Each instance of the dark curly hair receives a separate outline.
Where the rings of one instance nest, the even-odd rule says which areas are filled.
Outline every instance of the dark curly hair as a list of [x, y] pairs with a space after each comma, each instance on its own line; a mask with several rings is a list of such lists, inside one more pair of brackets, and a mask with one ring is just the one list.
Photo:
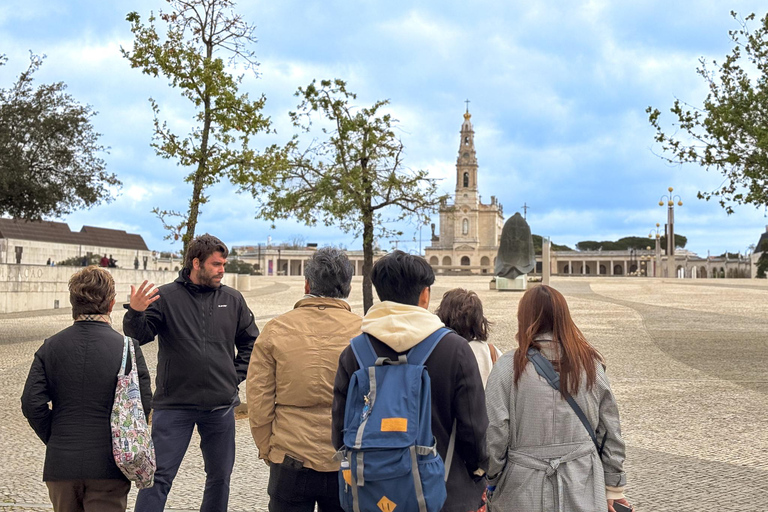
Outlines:
[[484, 316], [482, 302], [475, 292], [460, 288], [456, 288], [448, 291], [444, 294], [441, 302], [437, 309], [436, 314], [444, 324], [469, 341], [487, 341], [490, 323]]

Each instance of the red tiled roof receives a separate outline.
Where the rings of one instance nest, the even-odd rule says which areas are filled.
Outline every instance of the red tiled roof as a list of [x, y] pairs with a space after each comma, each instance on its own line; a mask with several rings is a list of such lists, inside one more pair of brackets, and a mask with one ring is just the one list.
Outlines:
[[23, 220], [0, 218], [0, 238], [71, 244], [80, 244], [115, 248], [139, 250], [149, 250], [141, 235], [128, 233], [122, 230], [85, 226], [78, 232], [71, 231], [68, 225], [62, 222], [46, 221], [32, 222]]

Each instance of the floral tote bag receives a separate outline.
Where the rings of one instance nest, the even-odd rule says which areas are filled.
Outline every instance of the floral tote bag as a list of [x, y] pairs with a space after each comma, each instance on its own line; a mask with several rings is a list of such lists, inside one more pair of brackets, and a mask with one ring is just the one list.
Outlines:
[[[125, 336], [122, 363], [118, 376], [114, 402], [111, 417], [113, 455], [117, 466], [129, 480], [134, 481], [139, 489], [147, 488], [153, 485], [156, 466], [154, 448], [149, 429], [142, 405], [134, 347], [131, 338]], [[131, 371], [126, 376], [126, 366], [127, 358], [129, 351], [131, 358]]]

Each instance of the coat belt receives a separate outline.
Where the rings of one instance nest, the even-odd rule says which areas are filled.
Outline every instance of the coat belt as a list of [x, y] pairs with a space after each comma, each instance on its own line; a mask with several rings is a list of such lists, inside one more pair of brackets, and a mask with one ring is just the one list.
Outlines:
[[[518, 451], [509, 451], [507, 457], [508, 463], [513, 463], [536, 471], [540, 471], [544, 472], [547, 478], [554, 478], [553, 485], [556, 486], [558, 499], [557, 508], [558, 512], [563, 512], [562, 477], [559, 471], [560, 466], [569, 462], [591, 454], [596, 451], [593, 442], [588, 442], [580, 445], [572, 451], [560, 457], [554, 458], [538, 458], [529, 454]], [[542, 488], [542, 510], [546, 510], [545, 502], [546, 494], [545, 485]]]

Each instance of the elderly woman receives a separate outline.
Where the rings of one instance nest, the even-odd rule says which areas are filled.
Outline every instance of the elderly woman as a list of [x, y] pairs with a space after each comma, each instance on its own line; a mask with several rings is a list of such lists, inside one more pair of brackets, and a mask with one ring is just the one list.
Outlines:
[[[130, 483], [113, 461], [110, 418], [118, 375], [121, 368], [124, 345], [124, 337], [111, 328], [110, 314], [115, 303], [115, 283], [109, 272], [96, 266], [89, 266], [74, 274], [69, 281], [70, 301], [72, 305], [73, 325], [46, 339], [35, 355], [22, 395], [22, 411], [36, 433], [47, 446], [43, 475], [54, 510], [59, 512], [80, 511], [108, 512], [125, 511]], [[149, 414], [151, 396], [150, 377], [138, 343], [134, 343], [144, 413]], [[131, 371], [129, 359], [126, 371]]]
[[[529, 289], [520, 300], [518, 308], [518, 349], [501, 357], [490, 374], [486, 390], [489, 425], [487, 436], [490, 457], [489, 474], [489, 510], [511, 512], [616, 512], [614, 504], [629, 505], [623, 494], [626, 478], [623, 468], [625, 445], [621, 435], [618, 409], [599, 353], [585, 338], [571, 318], [565, 298], [549, 285]], [[530, 347], [534, 349], [530, 356], [536, 358], [543, 355], [559, 374], [559, 391], [554, 390], [545, 378], [541, 378], [529, 356]], [[588, 420], [589, 432], [567, 400], [565, 394], [571, 395]]]

